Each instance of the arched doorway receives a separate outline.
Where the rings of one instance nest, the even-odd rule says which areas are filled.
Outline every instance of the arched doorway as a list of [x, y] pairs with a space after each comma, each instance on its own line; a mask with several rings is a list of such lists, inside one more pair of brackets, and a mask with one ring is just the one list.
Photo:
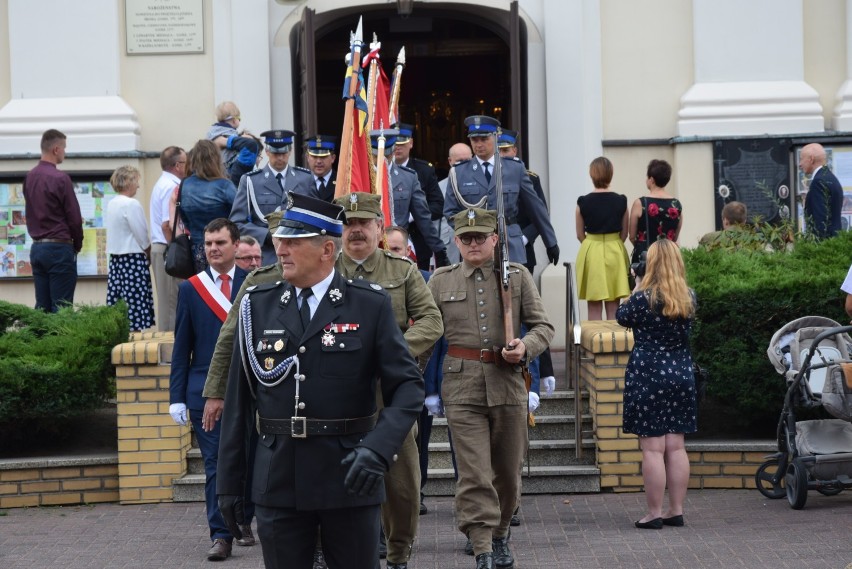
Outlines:
[[391, 7], [365, 7], [334, 11], [318, 15], [306, 7], [300, 29], [292, 36], [294, 58], [293, 75], [296, 109], [297, 129], [304, 138], [316, 132], [337, 135], [341, 132], [344, 108], [341, 96], [349, 33], [355, 28], [359, 16], [363, 17], [364, 42], [369, 45], [375, 33], [382, 45], [381, 51], [384, 70], [390, 78], [400, 47], [406, 47], [406, 61], [400, 98], [401, 121], [416, 125], [414, 155], [434, 163], [440, 177], [446, 174], [446, 159], [450, 145], [464, 140], [463, 118], [473, 114], [488, 114], [496, 117], [508, 128], [523, 127], [526, 116], [526, 69], [526, 30], [518, 15], [517, 2], [513, 2], [509, 11], [458, 4], [439, 4], [417, 5], [412, 15], [403, 18]]

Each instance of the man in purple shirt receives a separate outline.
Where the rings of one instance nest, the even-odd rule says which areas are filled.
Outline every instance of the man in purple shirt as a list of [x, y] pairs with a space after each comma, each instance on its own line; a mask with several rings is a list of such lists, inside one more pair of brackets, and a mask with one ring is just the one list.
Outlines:
[[23, 187], [27, 230], [32, 239], [30, 258], [35, 284], [36, 307], [54, 313], [62, 303], [72, 303], [77, 279], [76, 255], [82, 248], [83, 235], [82, 216], [70, 177], [55, 167], [65, 159], [66, 145], [66, 136], [58, 130], [50, 129], [43, 133], [41, 144], [41, 159], [36, 167], [27, 174]]

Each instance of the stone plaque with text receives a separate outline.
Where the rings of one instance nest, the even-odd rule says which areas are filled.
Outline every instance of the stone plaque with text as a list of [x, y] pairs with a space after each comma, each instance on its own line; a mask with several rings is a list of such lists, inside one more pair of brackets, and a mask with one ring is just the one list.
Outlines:
[[126, 47], [128, 55], [165, 54], [199, 54], [204, 52], [204, 33], [202, 0], [125, 0]]

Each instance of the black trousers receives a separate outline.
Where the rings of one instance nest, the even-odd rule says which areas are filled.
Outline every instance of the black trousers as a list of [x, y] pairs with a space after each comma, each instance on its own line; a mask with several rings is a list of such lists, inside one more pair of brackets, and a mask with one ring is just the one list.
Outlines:
[[323, 553], [329, 568], [374, 569], [378, 566], [378, 537], [380, 530], [380, 505], [313, 511], [298, 511], [292, 508], [272, 508], [257, 504], [255, 508], [258, 534], [262, 547], [265, 569], [312, 569], [318, 528], [320, 528]]

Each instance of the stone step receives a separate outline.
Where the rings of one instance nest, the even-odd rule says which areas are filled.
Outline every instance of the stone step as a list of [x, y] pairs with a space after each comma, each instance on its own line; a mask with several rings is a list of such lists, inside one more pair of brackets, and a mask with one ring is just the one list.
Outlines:
[[[540, 395], [540, 406], [536, 411], [536, 416], [543, 415], [569, 415], [575, 413], [574, 390], [557, 390], [550, 396]], [[585, 414], [589, 412], [589, 397], [587, 391], [581, 391], [581, 408]]]
[[[574, 440], [531, 440], [529, 448], [529, 463], [534, 466], [585, 465], [594, 464], [595, 457], [594, 447], [594, 439], [584, 439], [582, 446], [584, 451], [580, 460], [576, 458]], [[430, 442], [429, 449], [429, 468], [442, 469], [453, 468], [449, 442]]]
[[[523, 468], [522, 481], [522, 494], [536, 494], [591, 493], [600, 492], [600, 470], [594, 466], [582, 465], [573, 466], [541, 466], [531, 467], [531, 475], [527, 476], [527, 469]], [[453, 470], [449, 469], [429, 469], [429, 477], [423, 491], [426, 496], [453, 496], [455, 492], [455, 482]]]
[[203, 458], [201, 454], [200, 449], [196, 447], [191, 447], [187, 454], [187, 467], [188, 465], [187, 474], [205, 474], [204, 463]]
[[[536, 426], [528, 429], [530, 440], [574, 440], [574, 426], [576, 419], [576, 415], [570, 414], [568, 415], [535, 415]], [[432, 430], [430, 436], [430, 442], [448, 442], [446, 418], [436, 417], [433, 420]], [[592, 418], [590, 414], [582, 414], [582, 427], [584, 433], [592, 431]]]
[[203, 474], [187, 474], [180, 478], [174, 479], [172, 483], [173, 487], [173, 502], [205, 502], [205, 475]]

